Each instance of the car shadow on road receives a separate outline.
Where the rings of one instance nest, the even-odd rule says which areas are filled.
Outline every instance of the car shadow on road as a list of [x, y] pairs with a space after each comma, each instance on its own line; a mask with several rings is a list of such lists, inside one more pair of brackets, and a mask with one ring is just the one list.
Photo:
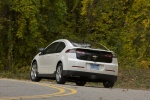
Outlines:
[[[71, 86], [72, 86], [76, 88], [81, 87], [85, 87], [98, 88], [104, 88], [102, 84], [103, 83], [97, 83], [87, 82], [85, 86], [78, 86], [73, 82], [68, 82], [62, 85]], [[56, 84], [56, 83], [55, 82], [55, 84]]]
[[[85, 87], [98, 88], [104, 88], [102, 83], [90, 82], [88, 82], [84, 85], [86, 86], [77, 86], [75, 82], [67, 82], [64, 84], [59, 84], [60, 85], [69, 86], [71, 86], [76, 88], [81, 87]], [[58, 84], [57, 84], [55, 80], [50, 80], [50, 84], [58, 85]], [[49, 83], [48, 81], [44, 81], [44, 82], [48, 82]]]

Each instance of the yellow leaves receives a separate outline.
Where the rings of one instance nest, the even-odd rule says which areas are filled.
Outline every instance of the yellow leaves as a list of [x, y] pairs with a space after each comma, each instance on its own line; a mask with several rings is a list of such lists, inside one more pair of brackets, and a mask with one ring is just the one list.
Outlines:
[[111, 13], [102, 13], [102, 14], [101, 18], [106, 22], [104, 23], [109, 23], [109, 24], [114, 22], [112, 21], [114, 20], [110, 19]]
[[83, 6], [81, 11], [81, 15], [86, 15], [87, 13], [87, 9], [91, 9], [88, 7], [91, 6], [94, 0], [83, 0], [82, 3]]
[[17, 37], [22, 39], [23, 38], [26, 25], [26, 20], [22, 17], [18, 19], [18, 26], [19, 24], [18, 28], [16, 36], [17, 36]]
[[134, 2], [132, 6], [132, 9], [135, 11], [139, 11], [144, 9], [145, 8], [150, 7], [150, 0], [134, 0]]
[[146, 28], [150, 26], [150, 19], [144, 19], [142, 22], [142, 23], [145, 27]]
[[14, 0], [14, 3], [12, 7], [12, 10], [15, 10], [17, 12], [22, 13], [22, 15], [23, 15], [27, 18], [31, 17], [29, 16], [34, 16], [34, 13], [38, 12], [38, 10], [36, 6], [32, 4], [34, 3], [30, 0]]
[[36, 19], [34, 18], [32, 19], [30, 19], [29, 29], [30, 29], [31, 34], [33, 34], [37, 33], [38, 27], [38, 23]]
[[16, 33], [17, 33], [16, 35], [17, 37], [22, 39], [23, 37], [24, 39], [24, 34], [25, 34], [27, 30], [25, 29], [30, 29], [28, 30], [32, 33], [36, 33], [37, 29], [38, 31], [38, 26], [36, 16], [37, 12], [38, 14], [38, 9], [36, 5], [34, 4], [33, 3], [31, 0], [15, 0], [13, 1], [12, 10], [13, 10], [18, 13], [17, 21], [18, 29]]
[[150, 61], [148, 61], [142, 60], [140, 63], [141, 67], [144, 68], [149, 68], [150, 65]]
[[132, 9], [136, 11], [138, 11], [143, 7], [145, 6], [145, 1], [147, 0], [134, 0], [134, 2], [132, 6]]

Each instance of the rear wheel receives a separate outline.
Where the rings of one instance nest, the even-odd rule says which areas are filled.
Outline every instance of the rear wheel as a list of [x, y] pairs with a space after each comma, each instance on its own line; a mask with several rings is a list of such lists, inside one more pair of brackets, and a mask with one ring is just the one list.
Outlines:
[[84, 81], [76, 81], [76, 85], [81, 86], [83, 86], [87, 83]]
[[30, 72], [30, 76], [31, 80], [35, 82], [39, 82], [41, 79], [42, 78], [38, 77], [38, 73], [37, 70], [38, 72], [37, 68], [37, 64], [38, 63], [34, 62], [31, 67]]
[[110, 82], [106, 81], [107, 82], [103, 82], [103, 86], [106, 88], [112, 88], [114, 86], [114, 82]]
[[66, 81], [64, 77], [63, 76], [63, 67], [62, 63], [59, 63], [56, 70], [56, 80], [57, 84], [65, 84]]

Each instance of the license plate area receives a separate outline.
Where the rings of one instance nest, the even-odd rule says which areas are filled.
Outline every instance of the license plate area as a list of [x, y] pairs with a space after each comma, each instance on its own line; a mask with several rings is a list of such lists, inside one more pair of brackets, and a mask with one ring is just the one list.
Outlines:
[[103, 64], [95, 64], [91, 63], [93, 64], [89, 63], [91, 64], [87, 64], [87, 68], [90, 70], [92, 70], [103, 71], [105, 67], [104, 66]]
[[100, 68], [99, 64], [90, 64], [90, 69], [93, 70], [100, 70]]

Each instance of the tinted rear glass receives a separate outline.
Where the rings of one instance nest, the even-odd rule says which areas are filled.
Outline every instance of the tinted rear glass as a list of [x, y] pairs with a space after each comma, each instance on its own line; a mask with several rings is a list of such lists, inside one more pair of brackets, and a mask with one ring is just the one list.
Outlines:
[[112, 62], [113, 54], [111, 52], [105, 51], [101, 51], [97, 50], [99, 51], [87, 49], [76, 49], [76, 55], [77, 59], [89, 61], [101, 62], [110, 63]]

